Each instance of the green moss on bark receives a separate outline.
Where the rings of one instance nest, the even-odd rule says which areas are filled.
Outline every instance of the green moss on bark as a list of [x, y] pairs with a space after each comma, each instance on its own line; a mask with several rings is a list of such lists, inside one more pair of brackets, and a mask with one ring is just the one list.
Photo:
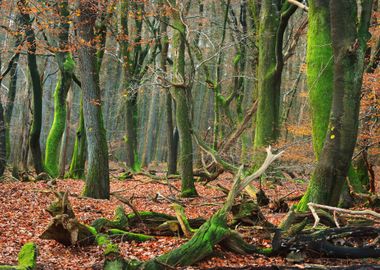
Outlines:
[[307, 47], [307, 83], [309, 91], [309, 97], [311, 109], [312, 128], [314, 153], [315, 153], [317, 160], [325, 139], [328, 126], [332, 102], [333, 80], [333, 55], [331, 43], [330, 14], [328, 4], [322, 4], [326, 1], [314, 0], [309, 2], [310, 7], [308, 14], [309, 18], [308, 22]]
[[84, 173], [86, 157], [86, 135], [84, 123], [83, 106], [83, 97], [81, 97], [80, 106], [80, 110], [79, 125], [76, 132], [76, 136], [75, 140], [73, 153], [69, 171], [66, 176], [67, 178], [82, 179], [84, 178]]
[[[186, 85], [185, 88], [179, 86], [172, 89], [171, 90], [172, 95], [176, 102], [176, 121], [179, 132], [180, 152], [179, 158], [181, 179], [181, 197], [191, 197], [198, 196], [195, 188], [193, 174], [193, 155], [190, 118], [190, 106], [189, 102], [190, 90]], [[185, 42], [186, 28], [181, 19], [178, 10], [173, 15], [173, 23], [175, 31], [173, 37], [174, 62], [173, 66], [174, 82], [180, 84], [186, 84], [185, 79]]]
[[18, 263], [19, 267], [23, 267], [26, 269], [33, 269], [36, 267], [37, 251], [37, 246], [33, 243], [26, 243], [22, 248], [19, 253], [18, 256]]
[[72, 79], [72, 75], [74, 71], [75, 65], [74, 61], [71, 56], [68, 54], [63, 64], [63, 70], [61, 70], [60, 78], [58, 80], [54, 95], [54, 118], [53, 123], [48, 136], [46, 144], [45, 159], [45, 170], [51, 176], [56, 178], [59, 174], [59, 152], [61, 140], [65, 129], [66, 121], [66, 102], [67, 94], [71, 86]]

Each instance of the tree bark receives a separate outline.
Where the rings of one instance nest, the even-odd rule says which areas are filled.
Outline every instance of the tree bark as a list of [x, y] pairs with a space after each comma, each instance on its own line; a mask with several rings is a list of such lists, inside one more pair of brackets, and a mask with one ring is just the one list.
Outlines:
[[6, 163], [6, 129], [5, 125], [3, 109], [2, 103], [0, 100], [0, 177], [2, 177], [5, 169]]
[[32, 21], [29, 14], [29, 9], [25, 0], [20, 0], [17, 4], [22, 17], [22, 21], [24, 29], [27, 39], [28, 48], [27, 57], [29, 70], [31, 77], [33, 88], [33, 120], [31, 129], [30, 134], [29, 143], [34, 165], [34, 168], [37, 174], [41, 173], [43, 170], [43, 166], [41, 150], [40, 145], [40, 138], [42, 123], [42, 86], [40, 76], [38, 69], [36, 55], [36, 40], [34, 31], [32, 27]]
[[286, 27], [291, 16], [295, 12], [296, 7], [287, 3], [281, 4], [281, 1], [264, 0], [261, 4], [259, 28], [258, 38], [259, 42], [258, 77], [258, 105], [256, 117], [254, 140], [254, 168], [260, 165], [265, 157], [263, 148], [275, 142], [279, 135], [279, 123], [280, 95], [281, 79], [284, 62], [283, 59], [283, 37]]
[[[195, 188], [193, 176], [193, 155], [190, 116], [190, 103], [189, 96], [190, 89], [185, 84], [185, 48], [186, 28], [181, 18], [180, 10], [173, 10], [173, 21], [172, 23], [174, 27], [173, 42], [173, 54], [174, 58], [173, 71], [174, 84], [179, 84], [171, 89], [171, 93], [176, 103], [176, 122], [178, 127], [179, 135], [180, 153], [179, 157], [181, 180], [181, 196], [186, 197], [192, 197], [198, 195]], [[182, 83], [185, 87], [180, 87]], [[178, 6], [178, 1], [175, 2]]]
[[85, 188], [83, 194], [86, 196], [99, 199], [108, 199], [110, 190], [109, 177], [108, 150], [106, 139], [106, 132], [104, 128], [101, 106], [101, 98], [97, 65], [96, 48], [90, 45], [95, 39], [94, 30], [97, 11], [97, 1], [93, 0], [78, 1], [79, 10], [81, 14], [78, 18], [78, 37], [86, 42], [78, 48], [79, 61], [81, 74], [83, 97], [83, 107], [86, 135], [87, 135], [88, 165]]
[[[166, 110], [166, 118], [167, 130], [166, 134], [167, 138], [167, 166], [168, 174], [175, 174], [177, 170], [177, 150], [175, 146], [174, 137], [174, 128], [172, 106], [172, 97], [168, 89], [162, 89], [167, 93], [165, 94], [166, 98], [165, 108]], [[167, 63], [169, 44], [169, 40], [167, 30], [169, 21], [167, 16], [162, 16], [160, 26], [160, 33], [161, 51], [160, 66], [165, 77], [167, 72]]]
[[[359, 14], [360, 22], [356, 25], [358, 11], [356, 1], [352, 0], [335, 0], [330, 2], [331, 37], [333, 50], [334, 62], [333, 98], [328, 130], [320, 156], [320, 158], [313, 175], [308, 191], [308, 201], [316, 203], [334, 206], [338, 204], [343, 185], [349, 169], [357, 137], [361, 87], [364, 68], [364, 60], [366, 45], [369, 35], [368, 31], [371, 14], [372, 0], [365, 0], [361, 2], [361, 14]], [[305, 203], [305, 199], [300, 203]]]
[[56, 54], [57, 61], [60, 72], [54, 95], [54, 118], [53, 123], [46, 141], [45, 160], [45, 169], [51, 177], [57, 177], [59, 174], [59, 152], [61, 140], [65, 129], [66, 121], [66, 101], [67, 95], [72, 83], [72, 77], [75, 67], [75, 63], [70, 53], [66, 52], [68, 44], [69, 31], [70, 25], [66, 22], [69, 15], [68, 5], [68, 1], [64, 1], [60, 3], [58, 12], [62, 21], [59, 25], [61, 33], [59, 35], [59, 46], [61, 51]]
[[83, 93], [80, 99], [79, 125], [77, 129], [76, 134], [72, 158], [69, 170], [67, 177], [69, 178], [80, 179], [84, 178], [85, 165], [86, 157], [86, 134], [84, 121], [83, 104]]

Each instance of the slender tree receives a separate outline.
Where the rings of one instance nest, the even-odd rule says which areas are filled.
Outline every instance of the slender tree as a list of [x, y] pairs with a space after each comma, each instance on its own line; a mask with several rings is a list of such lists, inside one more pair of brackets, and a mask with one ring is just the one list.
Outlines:
[[[173, 119], [173, 105], [172, 98], [171, 94], [169, 90], [165, 88], [164, 90], [166, 98], [165, 103], [166, 115], [167, 133], [166, 131], [167, 141], [167, 158], [168, 174], [175, 174], [177, 170], [177, 149], [175, 141], [175, 133]], [[160, 61], [160, 68], [165, 75], [167, 72], [167, 62], [169, 47], [168, 27], [169, 19], [166, 15], [166, 10], [167, 6], [164, 4], [164, 0], [160, 7], [163, 15], [161, 16], [160, 29], [161, 56]]]
[[185, 61], [186, 39], [186, 26], [182, 20], [180, 6], [180, 1], [172, 1], [172, 3], [175, 8], [173, 9], [172, 24], [174, 29], [172, 45], [174, 59], [173, 70], [174, 85], [171, 89], [171, 93], [176, 103], [176, 121], [179, 133], [180, 152], [179, 156], [180, 170], [182, 183], [181, 188], [181, 195], [184, 197], [198, 196], [194, 185], [193, 170], [193, 155], [191, 131], [190, 112], [190, 90], [185, 80]]
[[[4, 112], [2, 103], [0, 100], [0, 177], [2, 177], [6, 166], [6, 131], [4, 117]], [[1, 65], [1, 60], [0, 63]]]
[[258, 69], [258, 81], [257, 90], [258, 106], [256, 116], [254, 140], [254, 167], [262, 163], [264, 157], [262, 149], [278, 140], [279, 132], [280, 92], [282, 72], [284, 64], [283, 55], [283, 41], [284, 33], [290, 18], [295, 11], [297, 7], [286, 2], [269, 0], [263, 0], [260, 8], [255, 4], [254, 13], [260, 10], [260, 17], [258, 21], [259, 25], [258, 40], [259, 44]]
[[37, 47], [35, 33], [32, 26], [33, 21], [30, 15], [30, 8], [29, 8], [26, 0], [21, 0], [17, 2], [17, 3], [22, 19], [22, 23], [25, 33], [28, 47], [27, 54], [28, 66], [31, 77], [32, 82], [33, 96], [33, 120], [29, 138], [30, 150], [32, 155], [34, 166], [36, 173], [39, 173], [43, 171], [43, 166], [41, 150], [40, 145], [40, 138], [42, 123], [42, 87], [40, 75], [38, 69], [37, 63], [36, 52]]
[[79, 62], [81, 74], [83, 97], [83, 107], [85, 127], [87, 138], [88, 164], [85, 189], [84, 190], [84, 195], [92, 198], [109, 199], [110, 186], [109, 181], [108, 149], [106, 141], [106, 132], [104, 128], [101, 106], [99, 79], [97, 68], [97, 49], [93, 46], [95, 35], [94, 29], [98, 10], [97, 0], [77, 1], [80, 13], [77, 20], [78, 32], [78, 38], [82, 41], [78, 50]]
[[86, 135], [84, 119], [83, 110], [83, 94], [80, 99], [79, 120], [78, 126], [76, 132], [73, 152], [69, 170], [68, 174], [65, 176], [69, 178], [80, 179], [84, 178], [85, 174], [86, 149]]
[[[6, 163], [6, 127], [5, 123], [3, 105], [1, 99], [0, 102], [0, 177], [2, 177], [5, 169]], [[1, 70], [2, 63], [1, 52], [0, 55], [0, 68]], [[1, 88], [2, 75], [1, 73], [0, 76], [0, 86]], [[1, 0], [0, 1], [0, 7], [2, 3], [2, 1]]]
[[72, 76], [75, 68], [75, 64], [70, 52], [68, 50], [68, 41], [70, 24], [68, 23], [69, 19], [69, 5], [68, 1], [62, 1], [58, 6], [58, 14], [60, 17], [60, 22], [58, 26], [60, 27], [59, 42], [59, 52], [56, 53], [56, 58], [60, 72], [54, 95], [54, 120], [47, 139], [45, 155], [45, 170], [53, 177], [57, 177], [59, 174], [59, 155], [60, 143], [65, 129], [66, 119], [66, 101], [67, 95], [72, 83]]

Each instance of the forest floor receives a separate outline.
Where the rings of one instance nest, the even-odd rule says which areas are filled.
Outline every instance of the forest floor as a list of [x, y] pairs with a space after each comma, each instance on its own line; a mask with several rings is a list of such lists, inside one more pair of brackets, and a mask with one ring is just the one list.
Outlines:
[[[82, 247], [66, 247], [54, 241], [43, 240], [38, 238], [50, 222], [51, 218], [45, 209], [54, 198], [47, 184], [43, 182], [30, 183], [14, 182], [1, 183], [0, 196], [0, 264], [17, 264], [17, 254], [23, 244], [33, 240], [38, 246], [39, 251], [38, 262], [38, 269], [101, 269], [103, 257], [101, 249], [96, 246]], [[293, 264], [284, 258], [276, 257], [269, 258], [259, 255], [238, 255], [220, 250], [216, 256], [205, 260], [187, 269], [202, 269], [220, 267], [267, 266], [297, 266], [302, 268], [306, 265], [316, 264], [327, 266], [338, 266], [380, 264], [380, 260], [370, 259], [351, 260], [345, 259], [335, 259], [307, 258], [303, 263]], [[122, 195], [128, 198], [133, 198], [133, 204], [138, 210], [154, 211], [175, 215], [168, 202], [157, 202], [153, 200], [158, 192], [167, 197], [171, 193], [166, 185], [154, 183], [143, 184], [150, 179], [140, 175], [131, 180], [119, 181], [116, 177], [118, 172], [114, 172], [111, 184], [111, 191], [118, 191], [123, 190]], [[81, 222], [89, 224], [96, 219], [102, 217], [112, 218], [116, 207], [123, 204], [112, 196], [110, 200], [96, 200], [80, 197], [84, 182], [80, 180], [65, 179], [57, 181], [57, 190], [70, 192], [70, 199], [77, 217]], [[192, 199], [184, 199], [186, 215], [190, 218], [202, 217], [206, 219], [219, 209], [225, 198], [220, 190], [215, 188], [217, 184], [227, 187], [231, 186], [232, 176], [228, 174], [224, 174], [216, 181], [210, 183], [206, 186], [197, 183], [197, 187], [200, 197]], [[136, 258], [140, 260], [148, 260], [155, 256], [162, 254], [184, 243], [186, 239], [174, 236], [172, 237], [158, 237], [154, 240], [142, 243], [129, 242], [119, 243], [122, 255], [128, 259]], [[307, 185], [304, 181], [296, 180], [285, 180], [275, 184], [269, 181], [263, 184], [263, 188], [271, 200], [287, 195], [296, 196], [303, 193]], [[240, 231], [248, 242], [261, 246], [269, 247], [271, 234], [251, 229], [241, 228]], [[274, 224], [279, 224], [285, 213], [272, 213], [268, 207], [263, 207], [262, 211], [267, 219]], [[173, 185], [179, 188], [181, 182], [173, 180]], [[128, 207], [124, 205], [126, 212], [132, 212]]]

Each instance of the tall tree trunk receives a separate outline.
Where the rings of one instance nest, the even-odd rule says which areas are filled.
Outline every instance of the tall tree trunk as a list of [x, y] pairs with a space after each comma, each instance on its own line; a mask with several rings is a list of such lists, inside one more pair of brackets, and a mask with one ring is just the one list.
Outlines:
[[78, 49], [79, 61], [81, 74], [83, 97], [83, 106], [86, 135], [87, 135], [88, 165], [85, 188], [83, 192], [84, 196], [101, 199], [108, 199], [110, 190], [109, 176], [108, 149], [106, 139], [106, 132], [104, 128], [101, 106], [101, 98], [97, 65], [96, 48], [90, 45], [94, 40], [95, 36], [94, 32], [97, 10], [94, 8], [97, 7], [97, 1], [93, 0], [87, 0], [85, 1], [78, 1], [80, 15], [78, 18], [78, 32], [79, 38], [84, 40], [87, 44], [82, 44]]
[[5, 169], [6, 163], [6, 131], [4, 117], [2, 102], [0, 100], [0, 177], [2, 177]]
[[214, 117], [213, 140], [213, 146], [214, 150], [217, 150], [221, 129], [221, 115], [220, 113], [222, 106], [225, 106], [224, 102], [224, 98], [222, 95], [222, 89], [221, 82], [223, 67], [223, 57], [222, 48], [224, 45], [226, 35], [226, 31], [229, 11], [230, 7], [230, 0], [228, 0], [226, 4], [222, 2], [222, 6], [224, 6], [224, 11], [223, 26], [221, 36], [221, 40], [219, 46], [220, 51], [217, 60], [215, 72], [215, 79], [213, 84], [214, 86]]
[[[182, 20], [181, 15], [179, 10], [175, 10], [173, 14], [173, 24], [175, 28], [173, 35], [173, 54], [174, 58], [173, 69], [174, 84], [179, 84], [171, 89], [171, 93], [176, 103], [176, 121], [179, 133], [180, 153], [179, 157], [181, 178], [182, 182], [181, 189], [181, 196], [186, 197], [198, 196], [195, 188], [193, 174], [193, 155], [190, 116], [190, 107], [189, 92], [190, 90], [185, 81], [185, 48], [186, 28]], [[177, 8], [178, 6], [179, 0], [176, 0]]]
[[[167, 138], [167, 174], [175, 174], [177, 170], [177, 150], [175, 146], [174, 137], [174, 126], [173, 122], [172, 101], [172, 97], [169, 90], [165, 88], [164, 90], [166, 98], [165, 108], [166, 110], [166, 118], [167, 130], [166, 134]], [[160, 67], [165, 77], [167, 72], [167, 63], [169, 44], [169, 40], [167, 31], [168, 25], [168, 17], [162, 15], [160, 26], [161, 55], [160, 63]]]
[[[120, 42], [123, 61], [122, 72], [123, 74], [121, 88], [125, 91], [126, 101], [126, 137], [127, 155], [126, 164], [134, 171], [139, 171], [141, 166], [139, 159], [137, 148], [138, 144], [137, 139], [137, 123], [138, 119], [137, 106], [138, 87], [141, 82], [142, 77], [144, 73], [144, 69], [143, 64], [149, 50], [143, 49], [141, 43], [142, 38], [142, 28], [144, 9], [144, 2], [132, 2], [124, 0], [121, 0], [120, 11], [121, 36], [124, 37]], [[132, 9], [137, 15], [134, 20], [134, 25], [131, 26], [131, 34], [129, 31], [129, 13]], [[134, 44], [133, 47], [130, 43], [131, 39]]]
[[71, 125], [70, 127], [71, 116], [72, 104], [73, 94], [69, 92], [68, 95], [68, 100], [66, 103], [66, 109], [67, 107], [65, 130], [62, 139], [63, 144], [61, 146], [59, 162], [59, 177], [62, 178], [66, 175], [65, 174], [67, 158], [68, 147], [70, 139]]
[[[2, 177], [6, 166], [6, 154], [7, 156], [6, 147], [7, 149], [6, 142], [6, 126], [4, 117], [4, 113], [2, 101], [0, 99], [0, 178]], [[2, 65], [1, 51], [0, 54], [0, 69]], [[1, 86], [2, 76], [0, 73], [0, 88]], [[1, 0], [0, 1], [0, 7], [2, 3], [2, 1]]]
[[65, 0], [60, 3], [58, 12], [62, 21], [59, 25], [60, 29], [59, 40], [59, 46], [61, 51], [56, 54], [57, 61], [60, 72], [54, 95], [54, 118], [52, 126], [47, 137], [45, 155], [45, 169], [50, 176], [55, 177], [59, 176], [59, 152], [61, 140], [65, 129], [66, 113], [66, 101], [67, 95], [72, 83], [72, 77], [75, 67], [74, 61], [71, 55], [67, 50], [70, 24], [68, 22], [67, 24], [69, 13], [68, 1]]
[[80, 98], [79, 124], [76, 131], [76, 135], [75, 139], [73, 152], [70, 166], [69, 171], [66, 177], [70, 178], [79, 179], [84, 178], [85, 167], [86, 155], [86, 133], [84, 120], [83, 105], [83, 93]]
[[256, 116], [254, 143], [254, 168], [260, 165], [265, 157], [263, 148], [275, 142], [279, 135], [279, 123], [280, 95], [281, 80], [283, 67], [283, 38], [286, 27], [291, 16], [295, 12], [296, 7], [287, 3], [281, 4], [281, 1], [263, 0], [261, 4], [258, 40], [259, 44], [258, 73], [258, 106]]
[[[368, 31], [371, 12], [372, 0], [361, 0], [361, 14], [359, 14], [360, 21], [357, 27], [357, 14], [358, 10], [355, 0], [335, 0], [330, 2], [331, 37], [333, 50], [334, 62], [333, 99], [327, 135], [324, 142], [319, 161], [313, 174], [311, 182], [308, 189], [308, 201], [334, 206], [338, 204], [344, 182], [348, 172], [357, 137], [359, 109], [360, 105], [360, 96], [364, 66], [364, 59], [367, 41], [369, 35]], [[305, 198], [302, 203], [306, 204]]]
[[[20, 46], [22, 42], [21, 35], [17, 35], [14, 48], [15, 47], [17, 55], [16, 55], [11, 67], [9, 74], [10, 74], [9, 86], [9, 90], [7, 96], [7, 103], [4, 109], [6, 130], [7, 152], [7, 157], [11, 156], [10, 155], [10, 124], [11, 122], [14, 105], [15, 98], [16, 94], [18, 74], [18, 65], [19, 57], [18, 50], [20, 50], [19, 46]], [[20, 20], [20, 16], [19, 14], [16, 20], [18, 23]]]
[[313, 142], [314, 152], [317, 159], [318, 160], [326, 136], [331, 108], [333, 91], [333, 55], [331, 43], [330, 15], [329, 8], [329, 0], [313, 0], [309, 2], [308, 22], [307, 59], [307, 81], [309, 92], [311, 111]]
[[41, 150], [40, 145], [40, 138], [42, 123], [42, 86], [37, 64], [36, 51], [36, 42], [35, 35], [34, 31], [32, 27], [32, 22], [26, 0], [21, 0], [17, 2], [18, 8], [21, 14], [25, 33], [27, 38], [28, 50], [27, 54], [28, 66], [31, 77], [33, 88], [33, 121], [32, 126], [30, 132], [29, 143], [34, 165], [34, 168], [37, 174], [43, 171], [43, 166]]

